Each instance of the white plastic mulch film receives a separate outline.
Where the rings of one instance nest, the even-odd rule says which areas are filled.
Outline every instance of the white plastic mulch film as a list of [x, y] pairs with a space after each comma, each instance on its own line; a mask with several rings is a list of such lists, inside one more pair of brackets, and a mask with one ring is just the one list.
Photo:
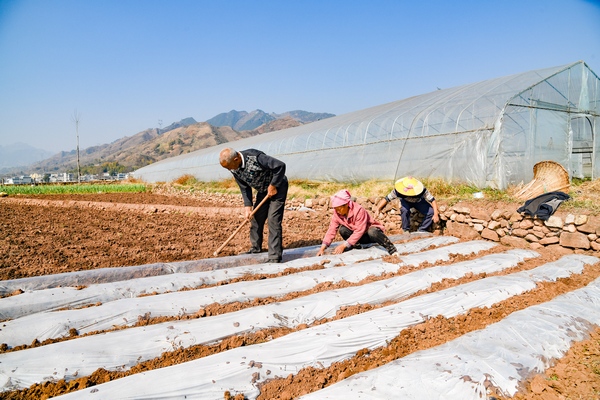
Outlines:
[[[285, 377], [307, 367], [325, 368], [336, 362], [351, 358], [362, 349], [373, 349], [384, 346], [404, 329], [438, 315], [450, 318], [477, 307], [486, 307], [534, 289], [537, 283], [551, 281], [582, 273], [584, 264], [598, 263], [598, 257], [570, 255], [527, 271], [485, 278], [443, 290], [411, 298], [391, 305], [291, 333], [265, 343], [240, 347], [177, 365], [136, 374], [58, 397], [68, 399], [148, 399], [165, 398], [218, 399], [228, 390], [232, 395], [243, 393], [248, 400], [258, 398], [260, 384], [272, 378]], [[375, 370], [359, 374], [306, 397], [318, 399], [361, 398], [442, 398], [485, 399], [485, 388], [489, 381], [508, 394], [514, 394], [519, 383], [533, 371], [541, 371], [548, 367], [551, 359], [561, 357], [575, 341], [584, 340], [600, 321], [600, 279], [589, 285], [543, 304], [514, 313], [498, 323], [427, 351], [417, 352]], [[391, 298], [399, 299], [451, 276], [499, 271], [536, 254], [529, 250], [480, 257], [480, 262], [469, 261], [422, 271], [387, 280], [310, 296], [226, 315], [210, 317], [211, 321], [183, 321], [89, 337], [2, 356], [4, 385], [27, 384], [49, 376], [70, 378], [75, 372], [86, 373], [99, 365], [120, 369], [175, 347], [209, 342], [238, 330], [242, 332], [269, 326], [290, 326], [333, 315], [338, 307], [364, 301], [381, 302]], [[367, 268], [382, 262], [374, 260]]]
[[[74, 328], [81, 336], [52, 344], [0, 354], [0, 392], [25, 388], [33, 384], [87, 376], [100, 368], [122, 371], [167, 352], [200, 344], [211, 345], [231, 336], [277, 327], [293, 328], [334, 316], [343, 307], [360, 304], [381, 304], [392, 300], [392, 305], [306, 328], [261, 344], [240, 347], [177, 365], [144, 372], [65, 395], [59, 398], [137, 399], [150, 398], [182, 398], [209, 399], [222, 398], [225, 391], [252, 399], [258, 397], [260, 384], [272, 378], [289, 376], [306, 367], [322, 368], [352, 357], [362, 349], [374, 349], [384, 346], [404, 329], [441, 314], [449, 318], [479, 307], [486, 307], [534, 289], [537, 284], [581, 274], [585, 265], [599, 263], [598, 257], [572, 254], [524, 271], [497, 276], [488, 276], [512, 268], [526, 260], [534, 260], [540, 255], [533, 250], [513, 249], [478, 255], [497, 247], [496, 243], [479, 240], [459, 243], [454, 237], [423, 237], [396, 246], [400, 255], [397, 264], [382, 260], [388, 253], [378, 246], [337, 255], [304, 256], [279, 264], [266, 264], [193, 272], [181, 272], [93, 284], [85, 288], [56, 287], [48, 282], [25, 282], [31, 289], [21, 295], [0, 299], [0, 308], [5, 315], [0, 334], [0, 342], [12, 347], [38, 340], [67, 337]], [[461, 399], [480, 398], [489, 380], [507, 393], [513, 393], [528, 372], [546, 369], [550, 359], [561, 357], [574, 341], [582, 340], [600, 321], [598, 281], [587, 287], [507, 317], [505, 321], [433, 349], [404, 357], [379, 370], [355, 376], [308, 397], [315, 398], [395, 398], [394, 393], [407, 394], [401, 398], [435, 398], [435, 392]], [[132, 327], [140, 316], [183, 316], [209, 304], [242, 301], [270, 297], [277, 298], [293, 292], [304, 291], [326, 282], [363, 282], [364, 278], [382, 275], [404, 269], [405, 274], [359, 285], [316, 293], [199, 319], [178, 319], [153, 325]], [[482, 276], [476, 281], [417, 296], [437, 283], [467, 276]], [[274, 277], [219, 285], [235, 277], [269, 273]], [[324, 269], [300, 271], [289, 275], [277, 276], [280, 271], [306, 268], [317, 263]], [[431, 391], [424, 397], [414, 396], [414, 381]], [[469, 260], [447, 264], [452, 255], [472, 256]], [[99, 334], [93, 331], [129, 327]], [[208, 287], [179, 291], [207, 283]], [[432, 266], [412, 271], [425, 262]], [[137, 297], [154, 291], [161, 294]], [[19, 302], [11, 299], [23, 296]]]
[[225, 146], [237, 149], [256, 148], [286, 162], [288, 178], [332, 181], [360, 182], [371, 179], [392, 180], [407, 175], [465, 182], [481, 187], [505, 188], [510, 184], [530, 181], [533, 177], [532, 167], [537, 161], [548, 160], [559, 162], [574, 176], [598, 178], [600, 171], [599, 158], [600, 142], [594, 138], [600, 115], [600, 78], [582, 61], [567, 65], [531, 71], [448, 89], [444, 89], [315, 122], [302, 126], [264, 134], [194, 152], [158, 162], [137, 170], [135, 176], [148, 181], [170, 181], [185, 174], [190, 174], [203, 181], [220, 180], [232, 176], [218, 164], [218, 154]]

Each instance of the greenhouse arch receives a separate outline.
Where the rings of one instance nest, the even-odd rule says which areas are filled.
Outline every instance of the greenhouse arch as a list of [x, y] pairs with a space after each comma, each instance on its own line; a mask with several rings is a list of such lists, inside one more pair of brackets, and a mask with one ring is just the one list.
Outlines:
[[412, 175], [424, 178], [437, 178], [484, 187], [505, 189], [509, 185], [530, 181], [533, 176], [533, 164], [548, 159], [562, 164], [572, 177], [597, 178], [600, 174], [600, 144], [597, 138], [600, 113], [600, 79], [582, 60], [568, 65], [541, 69], [432, 92], [307, 124], [215, 146], [161, 161], [135, 171], [134, 176], [149, 182], [169, 181], [188, 173], [202, 182], [230, 178], [230, 173], [221, 167], [217, 156], [225, 146], [237, 149], [255, 148], [286, 162], [288, 178], [326, 181], [360, 182], [372, 179], [392, 181], [401, 176]]

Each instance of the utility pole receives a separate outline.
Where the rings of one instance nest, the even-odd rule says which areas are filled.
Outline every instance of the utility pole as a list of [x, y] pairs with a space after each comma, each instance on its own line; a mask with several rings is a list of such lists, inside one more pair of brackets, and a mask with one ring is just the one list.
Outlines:
[[77, 163], [78, 179], [78, 183], [81, 183], [81, 172], [80, 167], [79, 146], [79, 135], [78, 130], [80, 119], [80, 114], [75, 109], [72, 119], [75, 124], [76, 129], [77, 145], [76, 149], [77, 157]]

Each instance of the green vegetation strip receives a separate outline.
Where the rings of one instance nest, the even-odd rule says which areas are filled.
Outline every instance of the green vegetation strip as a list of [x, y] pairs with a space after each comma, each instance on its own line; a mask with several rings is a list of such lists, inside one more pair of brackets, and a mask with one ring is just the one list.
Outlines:
[[0, 185], [0, 191], [12, 195], [20, 194], [25, 195], [38, 195], [61, 194], [78, 194], [101, 193], [133, 193], [146, 192], [146, 186], [143, 184], [72, 184], [68, 185]]

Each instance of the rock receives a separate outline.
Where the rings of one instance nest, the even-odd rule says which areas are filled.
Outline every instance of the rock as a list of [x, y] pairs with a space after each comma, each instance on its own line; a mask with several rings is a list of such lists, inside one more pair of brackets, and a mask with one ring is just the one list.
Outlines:
[[501, 227], [501, 223], [495, 220], [493, 220], [489, 222], [487, 228], [492, 229], [490, 230], [495, 230]]
[[470, 208], [467, 207], [455, 206], [452, 208], [454, 212], [461, 214], [470, 214]]
[[575, 216], [572, 214], [568, 214], [565, 218], [564, 224], [565, 223], [566, 225], [570, 224], [574, 224], [575, 220]]
[[590, 216], [585, 224], [581, 225], [577, 227], [577, 230], [584, 233], [594, 233], [598, 235], [600, 235], [600, 217], [592, 216]]
[[508, 246], [520, 248], [525, 248], [523, 249], [529, 248], [529, 244], [525, 239], [507, 235], [507, 236], [502, 237], [500, 240], [501, 243]]
[[559, 243], [559, 238], [556, 236], [552, 237], [546, 237], [540, 240], [539, 241], [540, 244], [544, 245], [548, 245], [555, 244]]
[[524, 219], [518, 224], [520, 229], [528, 229], [533, 228], [534, 224], [532, 220], [530, 219]]
[[535, 236], [536, 235], [529, 233], [531, 234], [528, 234], [523, 238], [529, 242], [538, 242], [539, 240], [539, 238]]
[[523, 216], [517, 212], [513, 212], [509, 219], [512, 222], [518, 222], [522, 220], [523, 220]]
[[542, 239], [546, 236], [545, 235], [543, 232], [539, 231], [531, 231], [531, 234], [535, 235], [538, 239]]
[[529, 232], [527, 230], [523, 229], [513, 229], [512, 234], [514, 236], [523, 238], [528, 235]]
[[559, 244], [564, 247], [584, 249], [590, 249], [590, 243], [586, 235], [578, 232], [573, 233], [569, 232], [563, 232], [560, 236]]
[[564, 225], [563, 221], [560, 217], [556, 216], [550, 216], [546, 222], [545, 220], [545, 226], [546, 226], [550, 228], [557, 228], [561, 229]]
[[577, 231], [577, 228], [572, 224], [571, 224], [564, 227], [563, 226], [563, 230], [568, 232], [573, 233]]
[[495, 242], [499, 242], [500, 240], [500, 238], [496, 231], [486, 228], [481, 232], [481, 237], [485, 239], [490, 240]]
[[501, 210], [494, 210], [491, 215], [491, 219], [494, 221], [499, 221], [497, 220], [502, 219], [503, 213], [503, 211]]
[[490, 219], [490, 215], [485, 210], [477, 209], [472, 211], [471, 211], [470, 215], [472, 219], [476, 220], [489, 221]]
[[480, 235], [472, 228], [466, 225], [462, 224], [456, 222], [448, 221], [446, 225], [446, 232], [448, 235], [466, 239], [471, 240], [479, 239]]

